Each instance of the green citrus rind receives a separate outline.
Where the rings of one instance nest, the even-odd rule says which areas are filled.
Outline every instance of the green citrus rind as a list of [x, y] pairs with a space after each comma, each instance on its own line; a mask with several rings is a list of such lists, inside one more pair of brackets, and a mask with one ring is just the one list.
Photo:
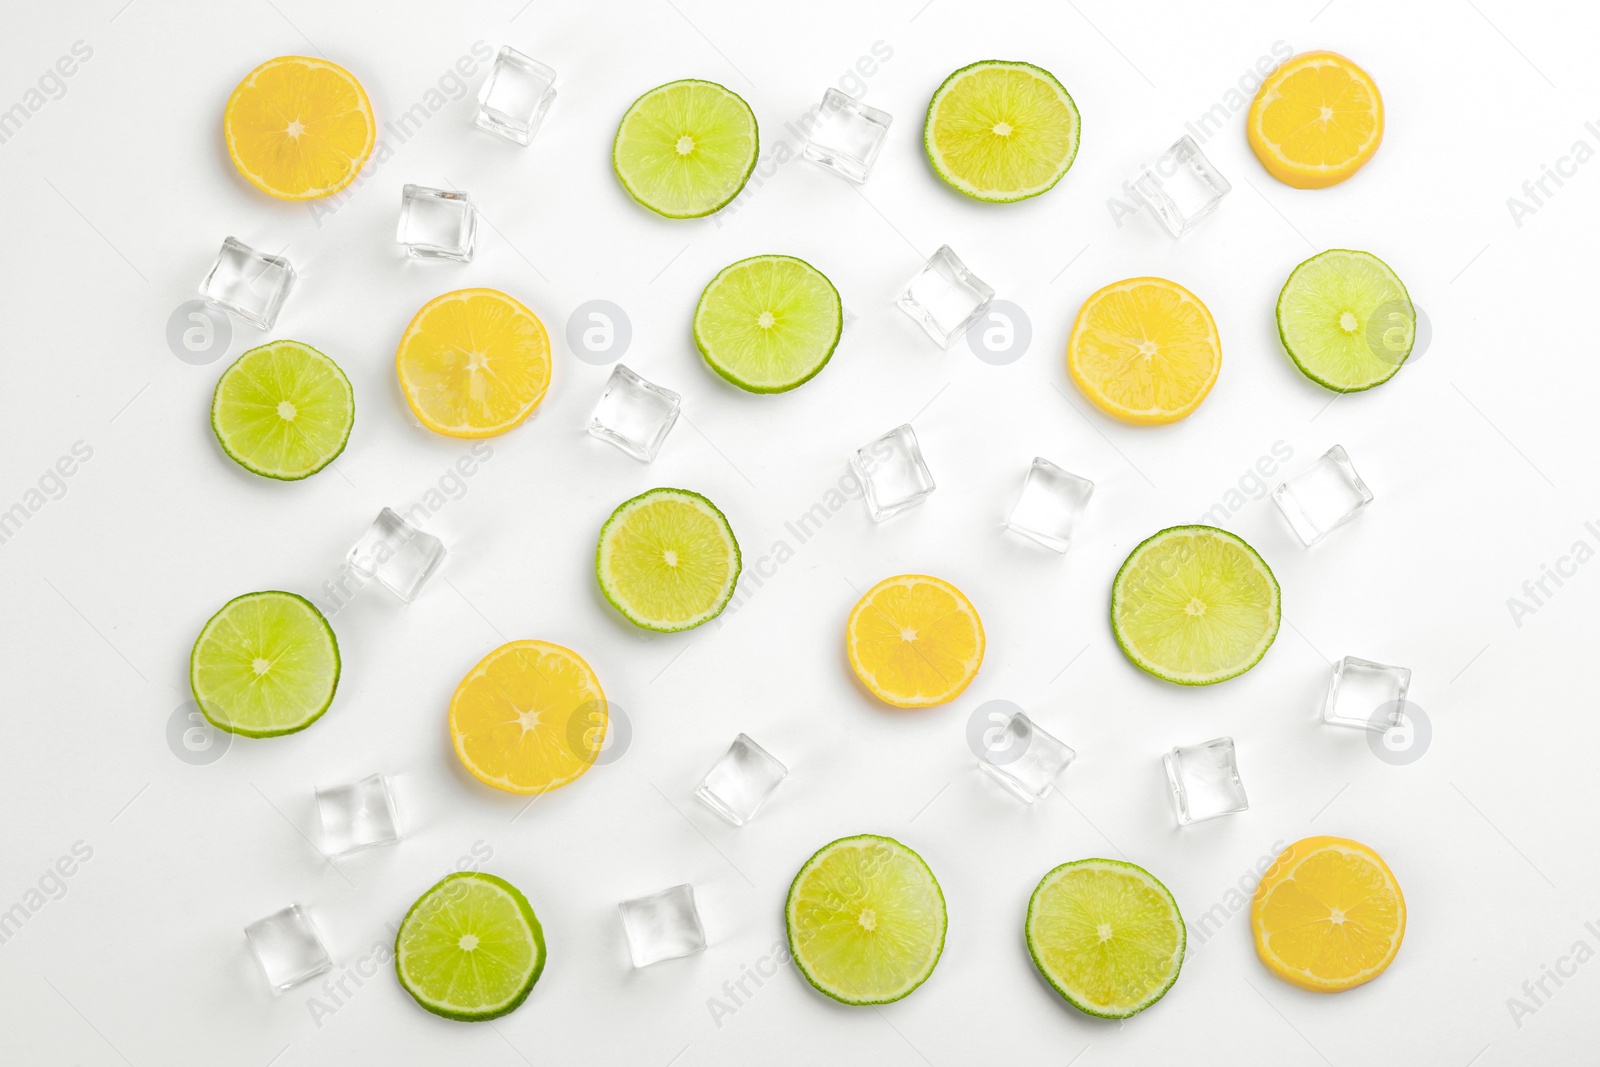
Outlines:
[[[802, 259], [783, 255], [760, 255], [741, 260], [723, 269], [706, 286], [697, 305], [693, 322], [695, 343], [707, 365], [721, 377], [737, 387], [753, 393], [770, 394], [792, 390], [813, 378], [827, 365], [836, 349], [842, 332], [843, 318], [842, 305], [837, 289], [824, 274]], [[717, 302], [733, 284], [736, 272], [749, 272], [765, 265], [796, 265], [803, 270], [801, 278], [821, 280], [831, 298], [831, 335], [799, 359], [790, 361], [789, 373], [757, 379], [751, 351], [738, 352], [734, 337], [721, 340], [710, 337], [717, 327], [708, 320], [719, 311]], [[813, 319], [825, 318], [820, 307], [797, 309]], [[781, 318], [773, 322], [774, 329], [785, 324]], [[795, 314], [796, 308], [781, 309], [786, 314]], [[725, 328], [730, 331], [737, 328], [730, 324]], [[796, 289], [786, 294], [792, 298]]]
[[[211, 426], [222, 450], [243, 468], [259, 476], [282, 481], [302, 480], [320, 471], [335, 460], [346, 448], [354, 420], [354, 392], [346, 375], [330, 357], [298, 341], [279, 340], [246, 351], [220, 376], [213, 394]], [[337, 423], [330, 422], [322, 436], [328, 439], [298, 465], [288, 466], [268, 464], [260, 441], [252, 448], [248, 438], [283, 429], [262, 411], [264, 403], [293, 399], [285, 393], [269, 394], [259, 390], [248, 400], [236, 394], [250, 388], [251, 382], [245, 379], [263, 362], [287, 354], [301, 357], [299, 374], [315, 366], [326, 389], [316, 398], [301, 397], [301, 407], [308, 407], [307, 399], [315, 399], [328, 406], [336, 393], [343, 402], [327, 414], [339, 416]], [[265, 427], [243, 425], [248, 413], [267, 420]], [[280, 375], [274, 373], [272, 387], [282, 386]]]
[[[512, 884], [494, 875], [470, 871], [450, 874], [421, 895], [408, 910], [396, 932], [394, 952], [395, 972], [402, 987], [425, 1010], [448, 1019], [467, 1022], [485, 1021], [501, 1017], [515, 1010], [525, 1001], [542, 974], [548, 957], [542, 927], [526, 897]], [[514, 905], [524, 924], [528, 937], [536, 951], [536, 959], [521, 984], [508, 996], [490, 1005], [473, 1009], [432, 999], [418, 989], [418, 978], [407, 973], [408, 955], [404, 947], [408, 926], [419, 908], [451, 884], [463, 880], [494, 887], [505, 894]]]
[[[713, 214], [733, 201], [745, 187], [755, 167], [759, 154], [759, 128], [753, 111], [742, 97], [716, 82], [700, 79], [683, 79], [658, 86], [640, 95], [627, 109], [619, 123], [613, 142], [612, 164], [614, 173], [629, 196], [641, 205], [662, 216], [675, 219], [699, 218]], [[717, 188], [708, 191], [698, 198], [701, 202], [665, 203], [661, 197], [653, 197], [641, 187], [645, 176], [622, 158], [627, 147], [624, 142], [630, 122], [651, 99], [688, 86], [708, 86], [717, 90], [741, 109], [749, 124], [749, 158], [727, 172]]]
[[[740, 548], [726, 517], [710, 500], [698, 493], [682, 489], [661, 487], [646, 491], [621, 503], [601, 527], [596, 553], [596, 576], [602, 595], [629, 621], [643, 628], [665, 633], [680, 632], [699, 626], [721, 614], [733, 596], [743, 566]], [[642, 610], [617, 588], [617, 582], [607, 579], [612, 569], [608, 565], [608, 544], [622, 529], [621, 523], [648, 501], [669, 496], [686, 502], [713, 520], [723, 536], [731, 558], [728, 576], [712, 602], [699, 612], [678, 620], [667, 620]]]
[[[1053, 74], [1033, 64], [1020, 61], [982, 60], [962, 67], [950, 74], [933, 94], [926, 113], [924, 127], [924, 149], [931, 166], [940, 179], [955, 190], [975, 199], [992, 203], [1012, 203], [1038, 196], [1054, 187], [1073, 165], [1081, 143], [1081, 115], [1072, 97]], [[985, 70], [1005, 69], [1025, 71], [1052, 87], [1070, 116], [1069, 146], [1052, 173], [1044, 180], [1019, 188], [999, 190], [981, 187], [953, 172], [935, 142], [934, 127], [937, 108], [958, 82]]]
[[[1274, 311], [1281, 343], [1292, 361], [1307, 378], [1332, 391], [1346, 393], [1365, 391], [1389, 381], [1410, 357], [1416, 340], [1416, 309], [1403, 282], [1387, 264], [1369, 252], [1347, 249], [1328, 249], [1298, 264], [1286, 279]], [[1329, 293], [1327, 280], [1313, 277], [1314, 273], [1331, 267], [1336, 260], [1367, 276], [1358, 280], [1347, 274], [1337, 278], [1337, 282], [1362, 284], [1368, 289], [1359, 302], [1348, 299], [1348, 294]], [[1386, 309], [1385, 318], [1398, 323], [1381, 331], [1383, 353], [1374, 337], [1373, 316]], [[1333, 313], [1349, 311], [1354, 327], [1337, 332]], [[1391, 342], [1390, 337], [1396, 327], [1402, 336]]]
[[[274, 590], [242, 594], [230, 600], [209, 619], [197, 637], [191, 651], [190, 683], [195, 702], [208, 721], [219, 729], [242, 736], [257, 738], [281, 736], [304, 730], [324, 714], [334, 699], [341, 671], [341, 663], [336, 637], [326, 618], [309, 600], [296, 594]], [[258, 602], [268, 598], [282, 602], [283, 607], [299, 612], [307, 624], [315, 623], [319, 628], [313, 632], [326, 639], [324, 671], [327, 684], [316, 689], [297, 714], [275, 722], [249, 726], [240, 725], [224, 705], [228, 704], [214, 692], [205, 675], [214, 665], [203, 662], [203, 649], [212, 633], [246, 602]]]

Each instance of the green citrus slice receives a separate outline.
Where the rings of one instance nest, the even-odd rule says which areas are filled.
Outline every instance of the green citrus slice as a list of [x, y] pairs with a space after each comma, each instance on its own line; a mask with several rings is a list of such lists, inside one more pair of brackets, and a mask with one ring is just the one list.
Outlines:
[[733, 593], [741, 568], [740, 550], [724, 514], [702, 495], [681, 489], [657, 488], [630, 499], [619, 505], [601, 529], [597, 553], [597, 578], [603, 594], [628, 620], [644, 628], [665, 632], [687, 630], [710, 620], [722, 612]]
[[1178, 978], [1186, 946], [1186, 930], [1177, 905], [1169, 890], [1146, 870], [1131, 863], [1105, 859], [1085, 859], [1060, 865], [1045, 875], [1030, 898], [1025, 925], [1027, 945], [1037, 969], [1065, 1000], [1085, 1013], [1106, 1018], [1127, 1018], [1149, 1007], [1164, 996]]
[[249, 737], [270, 737], [302, 731], [325, 712], [333, 700], [340, 673], [340, 657], [334, 633], [322, 613], [302, 596], [280, 591], [262, 591], [233, 598], [209, 619], [196, 639], [191, 655], [190, 682], [195, 701], [209, 722], [223, 730]]
[[1280, 623], [1280, 590], [1274, 575], [1256, 551], [1237, 536], [1207, 525], [1171, 527], [1145, 540], [1131, 552], [1113, 580], [1110, 615], [1115, 636], [1124, 653], [1139, 667], [1163, 679], [1185, 685], [1213, 684], [1242, 674], [1258, 663], [1275, 639]]
[[1291, 272], [1279, 296], [1276, 315], [1280, 337], [1289, 356], [1306, 376], [1326, 388], [1340, 392], [1364, 391], [1391, 379], [1410, 355], [1416, 335], [1417, 312], [1402, 281], [1382, 260], [1364, 251], [1333, 249], [1307, 259]]
[[401, 986], [426, 1010], [457, 1021], [483, 1021], [506, 1015], [524, 1003], [547, 962], [543, 930], [529, 902], [517, 888], [497, 876], [469, 871], [451, 874], [424, 893], [410, 908], [397, 931], [395, 947], [395, 967]]
[[774, 393], [794, 389], [819, 373], [834, 353], [842, 328], [842, 307], [837, 290], [825, 276], [803, 260], [783, 255], [763, 255], [742, 260], [722, 270], [703, 290], [694, 318], [694, 339], [704, 359], [716, 373], [738, 387], [754, 393]]
[[672, 82], [651, 90], [633, 102], [619, 124], [613, 147], [613, 168], [626, 191], [642, 205], [670, 219], [708, 216], [732, 201], [743, 188], [755, 165], [759, 148], [756, 118], [744, 99], [717, 83], [692, 79]]
[[1054, 186], [1071, 166], [1078, 151], [1081, 121], [1075, 102], [1054, 75], [1029, 63], [988, 60], [972, 64], [953, 72], [932, 96], [925, 121], [924, 146], [930, 161], [939, 178], [960, 192], [981, 200], [1007, 203], [1039, 195]]
[[221, 375], [214, 392], [211, 420], [216, 437], [227, 455], [252, 473], [277, 480], [300, 480], [323, 469], [344, 450], [354, 421], [354, 400], [350, 382], [335, 362], [309, 345], [284, 339], [246, 351]]
[[920, 855], [891, 837], [860, 835], [837, 840], [823, 847], [802, 866], [790, 887], [786, 907], [787, 935], [791, 953], [803, 977], [823, 994], [849, 1005], [887, 1004], [906, 997], [929, 977], [942, 954], [947, 924], [945, 901], [937, 880]]

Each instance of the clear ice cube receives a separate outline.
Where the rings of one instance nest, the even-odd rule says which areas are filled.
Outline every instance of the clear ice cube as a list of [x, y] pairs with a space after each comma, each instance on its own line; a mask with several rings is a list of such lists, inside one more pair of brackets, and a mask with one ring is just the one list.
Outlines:
[[645, 462], [653, 461], [667, 435], [677, 420], [681, 405], [681, 395], [649, 382], [624, 365], [618, 364], [613, 370], [589, 423], [588, 433], [611, 443], [633, 458]]
[[245, 927], [245, 935], [269, 987], [277, 994], [329, 970], [332, 965], [330, 956], [302, 907], [296, 903]]
[[1175, 239], [1184, 236], [1203, 218], [1212, 212], [1231, 189], [1230, 183], [1217, 172], [1192, 138], [1186, 135], [1170, 147], [1154, 164], [1146, 165], [1132, 184], [1135, 191]]
[[858, 184], [865, 183], [885, 140], [892, 118], [888, 113], [865, 105], [838, 89], [830, 88], [826, 92], [803, 152], [806, 158]]
[[230, 236], [225, 239], [216, 259], [199, 287], [199, 294], [209, 303], [233, 314], [261, 330], [271, 329], [297, 276], [287, 258], [259, 252]]
[[1182, 825], [1247, 810], [1248, 801], [1238, 772], [1234, 742], [1231, 737], [1222, 737], [1198, 745], [1174, 747], [1163, 759], [1178, 823]]
[[391, 509], [384, 507], [362, 537], [348, 553], [347, 559], [352, 568], [368, 578], [376, 578], [394, 595], [408, 603], [415, 598], [423, 585], [441, 563], [445, 555], [445, 548], [439, 539], [415, 527]]
[[1273, 499], [1300, 540], [1308, 547], [1317, 543], [1335, 528], [1349, 521], [1373, 499], [1373, 494], [1356, 472], [1345, 450], [1340, 445], [1335, 445], [1304, 471], [1281, 484], [1273, 493]]
[[1092, 482], [1071, 473], [1041, 457], [1035, 457], [1027, 474], [1022, 491], [1008, 519], [1007, 525], [1009, 529], [1057, 552], [1065, 552], [1069, 548], [1074, 528], [1094, 489]]
[[403, 188], [400, 215], [397, 230], [397, 240], [412, 258], [470, 262], [474, 253], [477, 228], [477, 212], [468, 193], [407, 184]]
[[984, 750], [979, 754], [979, 766], [1021, 800], [1031, 804], [1046, 794], [1055, 780], [1075, 757], [1075, 751], [1037, 725], [1022, 712], [1016, 712], [992, 740], [986, 738]]
[[788, 773], [786, 767], [745, 734], [741, 733], [711, 768], [695, 790], [695, 796], [710, 808], [735, 826], [742, 826], [752, 819], [762, 804]]
[[898, 306], [922, 327], [941, 348], [947, 349], [981, 317], [993, 300], [996, 291], [971, 273], [947, 244], [940, 247], [905, 288], [897, 300]]
[[706, 944], [705, 933], [696, 907], [692, 885], [682, 884], [650, 895], [621, 902], [618, 907], [625, 930], [634, 968], [642, 968], [664, 960], [687, 956], [705, 950]]
[[869, 513], [874, 521], [882, 521], [921, 502], [934, 490], [935, 484], [924, 460], [914, 430], [907, 423], [885, 434], [857, 451], [851, 458], [851, 466], [860, 482]]
[[1409, 669], [1387, 665], [1355, 657], [1347, 656], [1334, 666], [1323, 708], [1323, 721], [1327, 724], [1377, 731], [1385, 731], [1402, 723], [1411, 674]]
[[398, 820], [389, 781], [382, 775], [375, 774], [352, 784], [316, 790], [315, 796], [321, 822], [323, 851], [330, 856], [340, 856], [365, 848], [396, 843], [400, 838]]
[[555, 96], [554, 84], [556, 71], [510, 46], [502, 46], [479, 94], [475, 124], [525, 146], [531, 142]]

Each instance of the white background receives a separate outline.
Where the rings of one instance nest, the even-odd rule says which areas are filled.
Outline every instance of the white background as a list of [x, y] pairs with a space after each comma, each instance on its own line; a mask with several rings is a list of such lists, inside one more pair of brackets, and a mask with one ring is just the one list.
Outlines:
[[[784, 9], [715, 0], [452, 4], [96, 2], [10, 6], [0, 45], [0, 107], [10, 107], [80, 39], [94, 54], [0, 149], [5, 205], [0, 508], [17, 503], [78, 440], [94, 453], [0, 550], [5, 734], [0, 746], [0, 910], [28, 900], [49, 866], [81, 840], [93, 856], [0, 947], [0, 1060], [13, 1064], [618, 1063], [866, 1062], [1488, 1064], [1579, 1061], [1600, 1037], [1600, 962], [1532, 1001], [1524, 991], [1600, 921], [1593, 671], [1600, 564], [1586, 563], [1518, 626], [1506, 605], [1600, 520], [1593, 456], [1596, 163], [1581, 168], [1517, 226], [1505, 202], [1581, 139], [1600, 148], [1594, 14], [1575, 3], [1444, 2], [1061, 3], [821, 0]], [[302, 735], [234, 745], [212, 765], [185, 764], [167, 745], [194, 633], [225, 599], [264, 587], [316, 596], [377, 508], [417, 502], [468, 449], [412, 424], [391, 370], [396, 339], [424, 300], [467, 285], [498, 286], [528, 303], [550, 327], [557, 361], [550, 395], [429, 522], [451, 553], [421, 598], [406, 608], [373, 587], [333, 616], [346, 671], [333, 709]], [[1020, 936], [1027, 896], [1046, 869], [1075, 857], [1126, 856], [1166, 881], [1192, 924], [1279, 844], [1316, 832], [1353, 836], [1378, 848], [1402, 882], [1411, 915], [1403, 951], [1381, 979], [1338, 997], [1306, 993], [1272, 978], [1255, 959], [1245, 912], [1199, 938], [1166, 999], [1123, 1025], [1082, 1017], [1036, 978]], [[219, 131], [226, 94], [266, 57], [319, 51], [361, 77], [383, 122], [417, 103], [476, 41], [519, 46], [559, 70], [558, 97], [530, 149], [471, 127], [479, 74], [328, 218], [259, 195], [229, 165]], [[489, 1027], [451, 1023], [418, 1010], [384, 969], [318, 1019], [310, 984], [273, 999], [254, 970], [240, 928], [295, 899], [308, 906], [342, 969], [369, 955], [415, 896], [476, 849], [529, 896], [548, 931], [550, 966], [524, 1007]], [[173, 357], [163, 331], [228, 235], [289, 255], [303, 275], [276, 329], [338, 359], [357, 392], [356, 430], [335, 469], [292, 485], [254, 478], [221, 455], [206, 418], [216, 376], [262, 334], [238, 324], [227, 359], [196, 367]], [[890, 49], [865, 98], [897, 119], [869, 184], [860, 190], [802, 160], [784, 164], [721, 222], [656, 219], [623, 195], [608, 166], [616, 118], [642, 90], [681, 76], [720, 80], [752, 103], [767, 148], [880, 40]], [[1383, 148], [1358, 178], [1324, 192], [1287, 189], [1258, 166], [1236, 114], [1203, 148], [1234, 188], [1218, 212], [1180, 244], [1143, 214], [1116, 222], [1107, 206], [1124, 179], [1235, 86], [1275, 44], [1343, 51], [1372, 72], [1388, 107]], [[707, 1003], [782, 938], [782, 900], [795, 869], [822, 843], [858, 831], [895, 835], [926, 857], [949, 900], [949, 943], [929, 983], [881, 1011], [833, 1004], [786, 967], [720, 1021]], [[1180, 689], [1144, 676], [1120, 655], [1105, 623], [1110, 576], [1139, 539], [1221, 503], [1244, 480], [1245, 500], [1225, 524], [1259, 548], [1283, 584], [1284, 629], [1256, 670], [1212, 689]], [[470, 780], [448, 748], [445, 705], [461, 674], [503, 639], [544, 637], [581, 651], [634, 728], [627, 753], [532, 806]], [[785, 539], [796, 554], [723, 626], [657, 638], [631, 628], [599, 598], [591, 569], [597, 528], [618, 501], [657, 484], [702, 490], [728, 513], [751, 566]], [[1170, 428], [1129, 428], [1098, 415], [1063, 374], [1064, 337], [1084, 296], [1109, 281], [1148, 272], [1188, 284], [1215, 312], [1226, 352], [1220, 381], [1196, 415]], [[920, 153], [921, 118], [931, 92], [953, 68], [986, 57], [1028, 59], [1057, 73], [1083, 111], [1082, 153], [1056, 190], [1017, 206], [983, 206], [943, 188]], [[727, 387], [694, 354], [688, 323], [699, 289], [724, 264], [765, 251], [798, 254], [830, 275], [857, 318], [826, 371], [794, 394], [758, 398]], [[1395, 267], [1433, 323], [1432, 345], [1385, 387], [1335, 401], [1288, 363], [1274, 334], [1273, 301], [1290, 268], [1323, 247], [1369, 248]], [[941, 574], [972, 596], [990, 641], [980, 676], [952, 706], [896, 713], [861, 692], [842, 658], [842, 624], [860, 589], [907, 570]], [[569, 312], [594, 297], [625, 307], [635, 331], [625, 362], [685, 396], [684, 417], [650, 467], [583, 433], [608, 369], [578, 362], [563, 340]], [[923, 259], [944, 242], [1033, 321], [1032, 348], [1008, 367], [934, 348], [892, 300]], [[1314, 721], [1332, 660], [1349, 654], [1410, 666], [1434, 742], [1409, 766], [1382, 763], [1359, 736]], [[940, 487], [924, 506], [876, 527], [854, 500], [803, 546], [784, 529], [842, 477], [848, 451], [912, 419]], [[1080, 751], [1061, 788], [1028, 810], [979, 775], [963, 737], [970, 714], [989, 699], [1013, 700]], [[1248, 476], [1280, 441], [1292, 473], [1341, 442], [1377, 495], [1367, 513], [1307, 552]], [[313, 789], [377, 771], [396, 776], [407, 840], [330, 865], [314, 849]], [[489, 221], [471, 265], [406, 263], [392, 239], [401, 184], [465, 187]], [[1236, 738], [1250, 811], [1181, 830], [1172, 823], [1159, 755], [1223, 733]], [[999, 525], [1036, 453], [1096, 481], [1080, 540], [1064, 558], [1007, 535]], [[695, 884], [712, 945], [702, 956], [632, 971], [615, 902], [686, 880]], [[699, 775], [741, 729], [793, 769], [754, 824], [734, 831], [690, 797]]]

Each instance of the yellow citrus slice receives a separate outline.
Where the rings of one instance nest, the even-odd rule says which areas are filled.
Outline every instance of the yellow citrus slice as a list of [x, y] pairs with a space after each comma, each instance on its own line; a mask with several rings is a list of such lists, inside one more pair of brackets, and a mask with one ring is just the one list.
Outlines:
[[948, 702], [964, 691], [979, 670], [985, 650], [984, 630], [973, 604], [954, 585], [935, 577], [911, 574], [887, 578], [876, 585], [863, 596], [848, 617], [846, 638], [849, 663], [866, 688], [885, 702], [900, 707], [923, 707]]
[[539, 794], [573, 781], [595, 764], [608, 727], [608, 705], [593, 670], [579, 655], [564, 647], [537, 640], [518, 640], [500, 646], [478, 663], [460, 682], [449, 704], [449, 727], [456, 753], [469, 772], [489, 786], [520, 794]]
[[1136, 424], [1166, 424], [1192, 414], [1210, 391], [1220, 371], [1221, 345], [1215, 322], [1205, 304], [1184, 286], [1158, 277], [1138, 277], [1110, 284], [1091, 295], [1081, 307], [1068, 341], [1067, 364], [1073, 381], [1096, 406], [1111, 416]]
[[497, 290], [483, 288], [453, 291], [426, 303], [412, 319], [399, 344], [396, 360], [400, 386], [413, 412], [424, 426], [443, 435], [466, 438], [491, 437], [508, 431], [528, 417], [544, 397], [551, 378], [551, 351], [547, 333], [539, 318], [517, 300]]
[[288, 200], [307, 200], [332, 195], [352, 183], [374, 147], [376, 124], [371, 104], [362, 86], [348, 70], [328, 61], [298, 56], [275, 57], [256, 68], [235, 88], [226, 105], [223, 124], [228, 153], [242, 177], [269, 195]]
[[1247, 133], [1252, 149], [1270, 174], [1295, 188], [1324, 188], [1348, 179], [1372, 158], [1382, 140], [1384, 121], [1382, 100], [1377, 87], [1368, 74], [1349, 59], [1327, 50], [1298, 54], [1280, 65], [1260, 87], [1247, 113]]
[[1405, 902], [1396, 878], [1381, 857], [1370, 847], [1350, 839], [1318, 835], [1298, 841], [1282, 852], [1261, 880], [1252, 903], [1251, 919], [1258, 956], [1270, 971], [1286, 981], [1314, 992], [1341, 992], [1371, 980], [1383, 972], [1395, 958], [1404, 937], [1406, 918]]

